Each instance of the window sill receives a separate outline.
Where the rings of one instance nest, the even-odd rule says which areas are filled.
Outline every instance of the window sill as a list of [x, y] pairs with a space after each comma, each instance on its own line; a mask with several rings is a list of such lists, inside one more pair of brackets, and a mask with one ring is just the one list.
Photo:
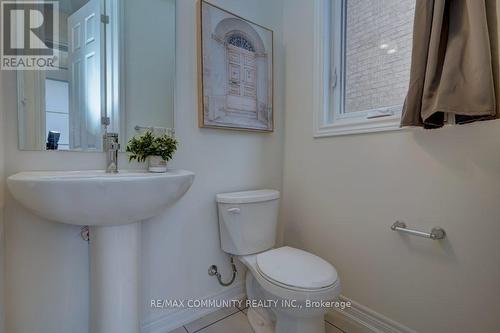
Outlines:
[[368, 133], [391, 131], [401, 130], [400, 123], [400, 115], [396, 115], [394, 116], [384, 117], [372, 119], [358, 118], [336, 119], [334, 123], [321, 125], [317, 126], [314, 131], [314, 137], [316, 138], [348, 135]]

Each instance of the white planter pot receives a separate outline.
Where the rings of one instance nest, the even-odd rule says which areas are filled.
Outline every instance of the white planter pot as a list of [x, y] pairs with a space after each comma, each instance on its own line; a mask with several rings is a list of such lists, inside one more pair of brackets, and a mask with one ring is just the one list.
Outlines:
[[149, 172], [158, 173], [165, 173], [167, 170], [167, 162], [160, 156], [149, 156], [148, 159], [148, 168]]

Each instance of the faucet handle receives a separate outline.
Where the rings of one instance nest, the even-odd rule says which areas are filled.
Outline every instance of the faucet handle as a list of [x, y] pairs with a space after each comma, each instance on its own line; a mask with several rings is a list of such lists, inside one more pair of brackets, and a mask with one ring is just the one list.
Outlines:
[[117, 142], [109, 142], [109, 149], [114, 151], [118, 151], [120, 148], [120, 144]]
[[118, 133], [110, 132], [106, 132], [104, 135], [104, 149], [107, 151], [115, 150], [119, 150], [120, 148], [120, 143], [119, 145], [118, 140], [119, 136]]

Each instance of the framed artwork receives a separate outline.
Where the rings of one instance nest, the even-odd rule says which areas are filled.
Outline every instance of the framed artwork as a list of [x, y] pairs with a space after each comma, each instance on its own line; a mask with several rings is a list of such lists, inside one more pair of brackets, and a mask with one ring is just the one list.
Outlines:
[[199, 126], [228, 129], [272, 132], [274, 128], [273, 115], [273, 31], [220, 8], [205, 1], [200, 0], [199, 11], [198, 62], [199, 82]]

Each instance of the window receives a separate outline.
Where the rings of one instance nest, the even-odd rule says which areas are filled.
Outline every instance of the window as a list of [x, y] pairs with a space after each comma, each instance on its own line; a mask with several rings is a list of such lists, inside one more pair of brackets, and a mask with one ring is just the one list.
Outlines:
[[253, 46], [247, 39], [240, 35], [233, 35], [229, 37], [228, 42], [229, 44], [246, 50], [250, 52], [255, 52], [255, 50]]
[[315, 103], [315, 134], [318, 137], [391, 130], [399, 129], [400, 115], [409, 84], [412, 45], [413, 23], [415, 0], [375, 0], [371, 1], [361, 0], [316, 0], [316, 21], [318, 25], [315, 31], [315, 65], [316, 69], [315, 88], [317, 95]]

